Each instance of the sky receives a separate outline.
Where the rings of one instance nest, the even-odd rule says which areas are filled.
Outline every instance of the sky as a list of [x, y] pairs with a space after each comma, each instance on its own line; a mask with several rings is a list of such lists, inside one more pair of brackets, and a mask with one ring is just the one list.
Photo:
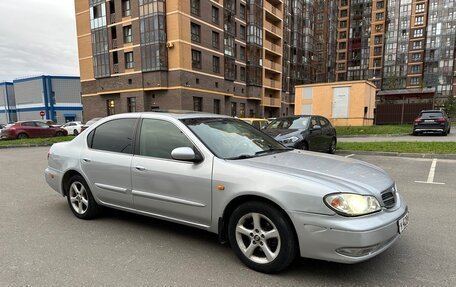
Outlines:
[[74, 0], [0, 0], [0, 82], [31, 76], [44, 75], [60, 75], [79, 76], [78, 58]]

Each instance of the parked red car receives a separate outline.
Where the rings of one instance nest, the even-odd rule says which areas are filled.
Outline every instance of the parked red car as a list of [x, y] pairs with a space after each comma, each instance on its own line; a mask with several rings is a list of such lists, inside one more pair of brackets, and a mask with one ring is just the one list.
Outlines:
[[44, 122], [38, 121], [22, 121], [7, 125], [2, 131], [0, 137], [6, 139], [16, 139], [35, 138], [44, 137], [65, 136], [68, 134], [66, 130], [59, 127], [54, 127], [49, 125]]

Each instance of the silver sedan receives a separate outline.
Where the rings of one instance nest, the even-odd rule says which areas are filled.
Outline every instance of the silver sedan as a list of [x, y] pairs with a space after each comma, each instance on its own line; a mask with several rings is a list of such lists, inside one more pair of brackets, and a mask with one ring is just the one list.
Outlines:
[[249, 267], [260, 272], [271, 273], [281, 271], [291, 263], [298, 253], [303, 257], [346, 263], [356, 263], [378, 255], [394, 243], [401, 235], [408, 223], [407, 205], [398, 192], [394, 180], [380, 168], [357, 160], [287, 148], [259, 130], [237, 119], [218, 115], [197, 113], [132, 113], [112, 116], [100, 120], [70, 142], [54, 144], [49, 152], [45, 177], [49, 185], [68, 200], [69, 207], [76, 217], [89, 220], [99, 214], [103, 206], [132, 212], [193, 226], [218, 234], [221, 242], [229, 242], [237, 256]]

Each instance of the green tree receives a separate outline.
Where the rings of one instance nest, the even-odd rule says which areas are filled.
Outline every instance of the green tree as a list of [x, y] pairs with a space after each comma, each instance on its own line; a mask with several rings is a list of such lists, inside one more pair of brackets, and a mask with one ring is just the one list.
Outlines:
[[447, 114], [451, 117], [455, 117], [456, 115], [456, 99], [454, 95], [450, 95], [446, 101], [444, 103], [444, 108]]

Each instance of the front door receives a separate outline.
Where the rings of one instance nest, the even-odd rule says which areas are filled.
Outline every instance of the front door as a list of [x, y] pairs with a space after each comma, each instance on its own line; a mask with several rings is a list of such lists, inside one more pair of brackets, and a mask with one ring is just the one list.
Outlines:
[[197, 151], [193, 144], [183, 132], [173, 123], [164, 120], [152, 119], [143, 119], [139, 136], [139, 146], [132, 160], [131, 172], [132, 176], [132, 190], [134, 206], [138, 209], [165, 218], [206, 226], [210, 226], [211, 216], [211, 183], [212, 161], [208, 159], [198, 163], [174, 160], [171, 156], [172, 150], [178, 147], [191, 147]]

